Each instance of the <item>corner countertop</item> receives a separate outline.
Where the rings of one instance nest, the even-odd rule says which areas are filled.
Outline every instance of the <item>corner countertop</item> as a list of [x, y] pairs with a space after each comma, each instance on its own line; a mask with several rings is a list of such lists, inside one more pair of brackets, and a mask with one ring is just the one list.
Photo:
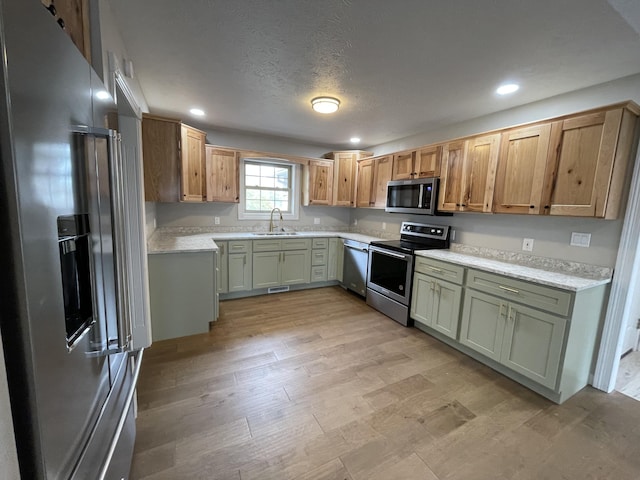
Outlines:
[[[591, 288], [611, 282], [612, 271], [608, 268], [572, 262], [568, 267], [565, 262], [551, 259], [544, 259], [545, 263], [544, 268], [540, 268], [462, 253], [450, 250], [424, 250], [415, 252], [415, 254], [424, 257], [431, 258], [506, 276], [552, 287], [575, 292]], [[566, 270], [576, 270], [581, 274], [571, 273], [566, 273]]]
[[293, 238], [336, 237], [368, 243], [379, 240], [380, 238], [357, 233], [325, 231], [298, 231], [291, 235], [274, 236], [260, 235], [255, 232], [213, 232], [183, 231], [178, 229], [169, 231], [156, 230], [149, 238], [147, 244], [147, 252], [151, 254], [182, 253], [208, 251], [217, 251], [218, 247], [214, 241], [243, 240], [255, 240], [279, 238]]

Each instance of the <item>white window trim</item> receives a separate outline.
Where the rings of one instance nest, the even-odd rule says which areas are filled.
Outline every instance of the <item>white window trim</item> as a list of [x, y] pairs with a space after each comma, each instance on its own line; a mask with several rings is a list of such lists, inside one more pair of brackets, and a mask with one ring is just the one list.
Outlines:
[[283, 159], [266, 157], [248, 157], [240, 159], [240, 199], [238, 209], [238, 220], [270, 220], [270, 212], [262, 212], [258, 213], [252, 212], [246, 212], [245, 191], [245, 161], [256, 162], [261, 162], [291, 166], [292, 168], [291, 188], [292, 192], [292, 203], [291, 207], [292, 211], [288, 213], [282, 212], [283, 220], [298, 220], [299, 218], [301, 187], [300, 189], [301, 170], [300, 165]]

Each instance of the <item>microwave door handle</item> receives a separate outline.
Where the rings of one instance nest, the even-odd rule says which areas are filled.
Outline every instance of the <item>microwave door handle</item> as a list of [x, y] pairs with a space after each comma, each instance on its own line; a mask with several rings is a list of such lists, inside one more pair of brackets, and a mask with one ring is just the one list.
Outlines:
[[423, 196], [424, 184], [421, 183], [419, 186], [419, 195], [418, 208], [423, 208]]

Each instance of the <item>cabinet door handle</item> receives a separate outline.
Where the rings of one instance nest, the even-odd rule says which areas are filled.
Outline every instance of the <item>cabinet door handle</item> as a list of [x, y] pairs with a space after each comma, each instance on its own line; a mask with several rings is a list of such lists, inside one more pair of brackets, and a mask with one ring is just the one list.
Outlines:
[[500, 306], [500, 316], [507, 318], [506, 317], [506, 305], [503, 303], [501, 303]]
[[245, 254], [243, 257], [243, 266], [246, 266], [247, 262], [247, 257]]
[[430, 290], [435, 290], [435, 282], [433, 281], [431, 281], [429, 282], [430, 286]]
[[219, 248], [220, 248], [220, 251], [221, 255], [224, 255], [224, 244], [221, 244]]
[[508, 316], [508, 320], [512, 322], [515, 320], [515, 309], [511, 306], [509, 307]]
[[511, 293], [518, 294], [520, 293], [519, 290], [508, 287], [502, 285], [498, 285], [498, 288], [503, 289], [501, 290], [507, 291]]

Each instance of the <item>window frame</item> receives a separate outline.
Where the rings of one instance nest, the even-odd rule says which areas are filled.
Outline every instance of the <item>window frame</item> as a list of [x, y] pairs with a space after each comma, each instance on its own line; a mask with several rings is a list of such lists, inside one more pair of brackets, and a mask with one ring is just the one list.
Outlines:
[[240, 170], [239, 174], [240, 178], [240, 199], [238, 209], [238, 220], [269, 220], [271, 216], [271, 212], [246, 212], [246, 205], [245, 165], [245, 162], [256, 163], [261, 163], [269, 165], [277, 165], [286, 166], [291, 168], [291, 194], [289, 200], [290, 202], [291, 212], [282, 212], [283, 220], [299, 220], [299, 212], [301, 189], [300, 190], [301, 169], [299, 164], [278, 158], [266, 157], [245, 157], [240, 159]]

